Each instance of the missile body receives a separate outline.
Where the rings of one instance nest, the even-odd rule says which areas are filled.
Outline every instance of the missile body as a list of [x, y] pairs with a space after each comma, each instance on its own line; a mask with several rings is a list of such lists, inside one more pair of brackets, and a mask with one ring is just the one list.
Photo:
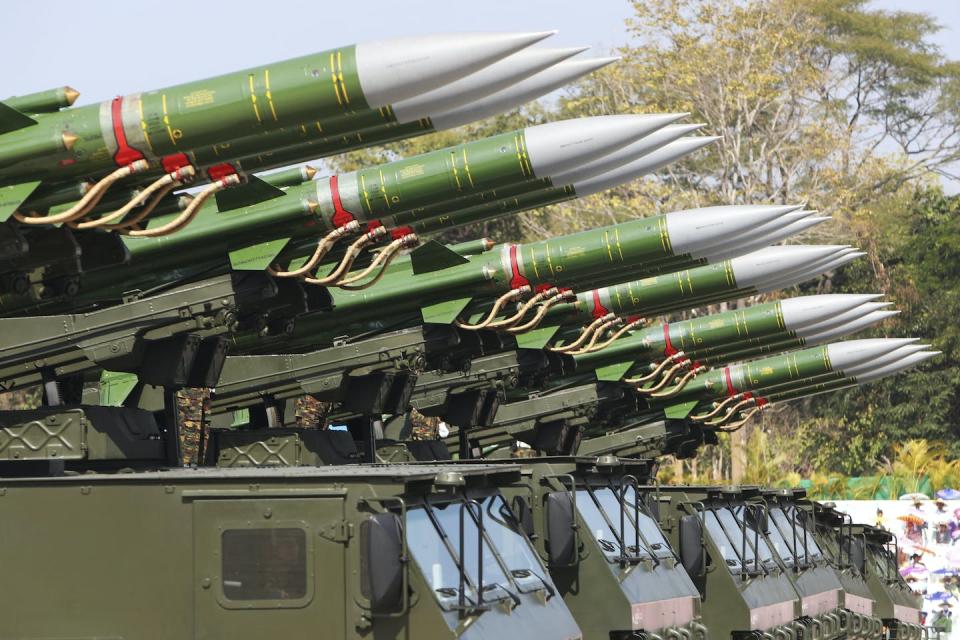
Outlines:
[[[18, 179], [56, 179], [97, 173], [141, 159], [158, 162], [201, 147], [279, 128], [317, 122], [357, 110], [375, 109], [431, 91], [493, 63], [551, 34], [547, 33], [510, 34], [478, 33], [402, 38], [349, 46], [168, 88], [120, 97], [103, 103], [37, 116], [36, 123], [0, 137], [0, 180], [9, 183]], [[32, 138], [59, 139], [67, 131], [79, 137], [69, 149], [43, 154], [24, 154], [21, 141]]]
[[844, 370], [879, 357], [915, 340], [912, 339], [865, 339], [835, 343], [796, 351], [785, 354], [753, 361], [708, 372], [692, 381], [670, 400], [670, 404], [695, 399], [704, 399], [735, 395], [739, 393], [757, 391], [777, 385], [812, 379], [829, 374], [842, 378]]
[[665, 323], [647, 327], [617, 340], [601, 351], [574, 356], [579, 370], [583, 367], [594, 368], [610, 362], [654, 360], [680, 351], [698, 360], [709, 354], [722, 353], [736, 346], [794, 338], [803, 330], [839, 315], [856, 312], [878, 296], [873, 294], [827, 294], [786, 299], [672, 323]]
[[789, 245], [773, 247], [721, 262], [631, 281], [577, 293], [576, 301], [555, 307], [548, 316], [550, 321], [587, 322], [610, 313], [627, 316], [639, 314], [649, 316], [756, 293], [763, 283], [775, 278], [780, 279], [800, 271], [806, 263], [819, 257], [832, 255], [841, 248], [835, 246]]

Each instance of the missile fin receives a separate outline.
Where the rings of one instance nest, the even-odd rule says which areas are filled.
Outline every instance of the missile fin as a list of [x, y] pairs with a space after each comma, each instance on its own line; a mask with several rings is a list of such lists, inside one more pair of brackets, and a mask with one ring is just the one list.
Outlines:
[[672, 405], [666, 408], [664, 412], [665, 417], [671, 419], [685, 419], [699, 403], [698, 399], [686, 402]]
[[220, 191], [215, 194], [218, 211], [222, 213], [228, 211], [253, 205], [285, 195], [286, 192], [254, 176], [249, 176], [246, 183], [232, 188]]
[[598, 381], [605, 381], [616, 382], [622, 379], [625, 374], [634, 366], [635, 361], [629, 361], [605, 366], [597, 368], [595, 372]]
[[518, 347], [532, 349], [542, 349], [553, 339], [559, 329], [559, 325], [553, 326], [540, 327], [516, 336], [516, 340]]
[[410, 254], [412, 270], [414, 274], [423, 274], [467, 263], [469, 260], [440, 243], [432, 240], [424, 243]]
[[279, 238], [229, 251], [229, 260], [233, 269], [239, 271], [261, 271], [267, 268], [290, 241], [290, 238]]
[[36, 125], [37, 121], [14, 108], [0, 101], [0, 135], [31, 126]]
[[19, 184], [0, 187], [0, 222], [5, 222], [14, 212], [36, 189], [42, 183], [39, 181], [20, 183]]
[[421, 312], [424, 323], [445, 324], [452, 324], [454, 321], [470, 303], [474, 299], [471, 297], [445, 301], [435, 304], [422, 307]]
[[132, 373], [118, 372], [104, 370], [101, 374], [100, 379], [98, 404], [102, 406], [110, 406], [117, 407], [122, 406], [130, 394], [140, 382], [137, 375]]

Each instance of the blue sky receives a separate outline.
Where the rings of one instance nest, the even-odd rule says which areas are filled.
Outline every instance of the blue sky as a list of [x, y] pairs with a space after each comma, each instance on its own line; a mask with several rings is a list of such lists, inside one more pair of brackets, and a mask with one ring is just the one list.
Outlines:
[[[4, 27], [0, 48], [5, 63], [0, 81], [0, 96], [26, 93], [68, 84], [82, 92], [79, 104], [99, 101], [120, 94], [166, 86], [354, 42], [419, 33], [474, 30], [560, 30], [549, 42], [558, 46], [589, 45], [605, 53], [628, 39], [622, 25], [632, 9], [626, 0], [596, 0], [572, 2], [568, 0], [485, 0], [481, 3], [452, 2], [448, 0], [408, 0], [401, 2], [358, 0], [347, 2], [276, 0], [261, 3], [184, 0], [138, 2], [103, 0], [80, 3], [75, 0], [3, 0], [0, 11]], [[946, 27], [937, 40], [953, 59], [960, 59], [960, 2], [952, 0], [874, 0], [877, 7], [929, 12]]]
[[[606, 53], [628, 41], [623, 22], [632, 12], [628, 0], [485, 0], [478, 4], [446, 0], [408, 0], [401, 2], [370, 0], [304, 2], [300, 0], [270, 0], [266, 2], [204, 2], [196, 0], [133, 1], [105, 0], [1, 0], [0, 13], [4, 26], [0, 49], [4, 63], [0, 77], [0, 98], [69, 84], [82, 93], [78, 104], [96, 102], [131, 92], [153, 89], [360, 41], [446, 31], [542, 30], [555, 28], [560, 32], [548, 41], [553, 46], [591, 45], [596, 54]], [[935, 39], [949, 57], [960, 61], [960, 0], [874, 0], [873, 5], [884, 9], [920, 11], [934, 15], [945, 29]]]

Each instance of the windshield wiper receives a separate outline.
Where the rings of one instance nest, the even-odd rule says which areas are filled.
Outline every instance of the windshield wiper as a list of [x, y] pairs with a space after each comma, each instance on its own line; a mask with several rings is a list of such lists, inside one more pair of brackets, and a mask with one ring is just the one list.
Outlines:
[[521, 606], [521, 598], [498, 582], [491, 582], [484, 584], [483, 591], [486, 593], [498, 588], [504, 592], [513, 602], [515, 606]]
[[511, 575], [515, 578], [525, 579], [530, 577], [534, 577], [542, 584], [543, 588], [548, 594], [548, 599], [553, 597], [555, 594], [555, 589], [539, 574], [529, 569], [511, 569]]

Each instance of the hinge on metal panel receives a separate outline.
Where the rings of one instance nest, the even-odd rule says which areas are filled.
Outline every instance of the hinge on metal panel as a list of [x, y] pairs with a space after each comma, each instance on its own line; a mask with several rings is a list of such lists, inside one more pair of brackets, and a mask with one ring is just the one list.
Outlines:
[[333, 522], [319, 528], [319, 535], [324, 538], [336, 542], [346, 542], [353, 536], [353, 528], [351, 524], [344, 520]]

